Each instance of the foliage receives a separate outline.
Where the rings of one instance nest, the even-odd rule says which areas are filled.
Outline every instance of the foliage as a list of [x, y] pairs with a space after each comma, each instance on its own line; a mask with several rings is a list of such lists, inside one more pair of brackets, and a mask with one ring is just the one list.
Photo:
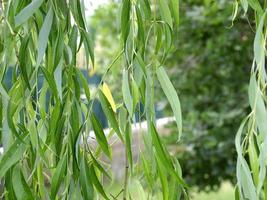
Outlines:
[[[244, 0], [239, 2], [246, 14], [250, 12], [254, 13], [254, 16], [249, 16], [249, 21], [254, 21], [253, 26], [255, 27], [254, 50], [254, 58], [252, 63], [250, 79], [248, 91], [249, 101], [251, 111], [241, 124], [236, 135], [235, 142], [238, 157], [237, 160], [237, 165], [236, 172], [237, 180], [236, 199], [267, 199], [266, 188], [266, 172], [267, 140], [267, 121], [266, 98], [266, 70], [265, 61], [266, 52], [265, 48], [266, 44], [266, 11], [267, 1], [250, 1]], [[241, 135], [244, 131], [246, 136]]]
[[[0, 164], [0, 177], [4, 184], [4, 192], [2, 197], [6, 199], [94, 199], [100, 196], [105, 199], [109, 199], [110, 195], [106, 193], [103, 180], [110, 177], [108, 173], [108, 165], [102, 161], [101, 157], [112, 159], [111, 145], [108, 139], [115, 134], [125, 144], [127, 164], [125, 168], [125, 182], [121, 192], [124, 199], [132, 199], [131, 194], [127, 189], [132, 177], [140, 166], [133, 163], [131, 153], [131, 124], [134, 120], [134, 110], [145, 116], [148, 126], [148, 134], [144, 134], [146, 148], [142, 153], [142, 164], [144, 175], [137, 182], [140, 188], [146, 186], [152, 199], [155, 190], [160, 186], [163, 199], [187, 198], [186, 185], [182, 178], [181, 168], [177, 160], [169, 154], [161, 140], [155, 127], [154, 98], [154, 87], [158, 79], [161, 86], [168, 98], [177, 118], [178, 129], [181, 135], [181, 121], [180, 105], [173, 103], [178, 97], [162, 66], [172, 48], [179, 22], [178, 6], [178, 0], [159, 0], [152, 7], [149, 0], [136, 1], [124, 0], [121, 2], [119, 23], [120, 29], [119, 53], [110, 64], [106, 67], [101, 82], [93, 94], [83, 74], [77, 67], [77, 53], [84, 48], [87, 62], [87, 68], [94, 68], [97, 55], [94, 54], [94, 43], [85, 19], [85, 12], [84, 1], [66, 0], [57, 1], [29, 0], [9, 0], [1, 2], [1, 25], [0, 80], [0, 109], [0, 130], [2, 134], [1, 142], [4, 148], [4, 153], [1, 157]], [[115, 104], [108, 86], [104, 84], [113, 65], [119, 59], [121, 59], [122, 83], [122, 97]], [[97, 98], [100, 102], [112, 132], [106, 136], [92, 108]], [[94, 150], [87, 142], [89, 130], [94, 130], [98, 147]], [[12, 69], [12, 88], [7, 88], [3, 81], [9, 69]], [[145, 105], [144, 113], [140, 113], [138, 101]], [[86, 100], [81, 100], [81, 93], [85, 94]], [[45, 80], [43, 84], [38, 84], [41, 78]]]
[[[178, 40], [173, 41], [178, 48], [172, 50], [165, 63], [166, 69], [180, 98], [183, 112], [183, 134], [180, 145], [177, 145], [177, 133], [176, 124], [170, 125], [172, 135], [164, 138], [173, 154], [178, 157], [183, 169], [183, 176], [189, 184], [201, 190], [218, 188], [224, 179], [235, 183], [236, 152], [234, 142], [235, 133], [241, 120], [245, 115], [249, 106], [246, 96], [249, 68], [253, 57], [251, 49], [253, 31], [247, 22], [246, 17], [242, 16], [232, 24], [232, 15], [234, 2], [225, 0], [216, 1], [208, 0], [190, 0], [180, 2], [180, 21], [178, 35]], [[116, 18], [117, 14], [115, 7], [119, 7], [117, 3], [110, 3], [98, 9], [90, 20], [91, 27], [99, 33], [95, 41], [101, 46], [107, 46], [115, 51], [119, 48], [116, 35], [118, 31]], [[164, 97], [164, 94], [157, 83], [155, 90], [157, 100], [156, 109], [167, 115], [172, 115], [171, 108]], [[120, 84], [115, 77], [120, 75], [120, 60], [112, 69], [113, 76], [107, 80], [111, 88], [118, 91]], [[104, 64], [110, 61], [112, 57], [111, 52], [99, 47], [98, 50], [104, 55], [99, 62]], [[120, 98], [122, 94], [118, 92], [114, 94], [114, 99]], [[98, 66], [98, 71], [102, 71], [101, 66]], [[162, 116], [160, 112], [155, 114]]]

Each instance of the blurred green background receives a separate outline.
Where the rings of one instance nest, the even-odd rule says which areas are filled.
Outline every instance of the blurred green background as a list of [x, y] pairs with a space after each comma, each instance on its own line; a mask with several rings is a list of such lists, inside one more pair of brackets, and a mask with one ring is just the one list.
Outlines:
[[[180, 98], [183, 114], [183, 123], [184, 127], [182, 140], [177, 144], [177, 131], [174, 124], [169, 125], [170, 133], [163, 139], [168, 145], [169, 150], [178, 157], [183, 170], [183, 175], [187, 182], [192, 188], [190, 192], [193, 199], [234, 199], [232, 183], [235, 183], [235, 173], [236, 153], [234, 143], [234, 138], [238, 127], [242, 119], [246, 115], [248, 107], [247, 92], [247, 87], [253, 55], [252, 54], [253, 32], [246, 18], [240, 14], [237, 20], [232, 23], [233, 1], [221, 0], [189, 0], [180, 2], [180, 24], [178, 32], [178, 39], [174, 45], [173, 51], [168, 58], [165, 66]], [[97, 58], [96, 72], [100, 73], [104, 71], [105, 67], [109, 64], [120, 49], [120, 44], [118, 35], [119, 19], [118, 13], [119, 5], [116, 1], [110, 1], [110, 3], [101, 5], [90, 18], [89, 23], [95, 38], [96, 54], [102, 55]], [[121, 86], [118, 80], [121, 70], [121, 63], [117, 62], [116, 66], [112, 68], [113, 76], [107, 81], [113, 92], [118, 90]], [[165, 99], [163, 92], [157, 87], [158, 108], [160, 108], [164, 116], [171, 116], [171, 110]], [[122, 95], [117, 91], [114, 95], [115, 101]]]

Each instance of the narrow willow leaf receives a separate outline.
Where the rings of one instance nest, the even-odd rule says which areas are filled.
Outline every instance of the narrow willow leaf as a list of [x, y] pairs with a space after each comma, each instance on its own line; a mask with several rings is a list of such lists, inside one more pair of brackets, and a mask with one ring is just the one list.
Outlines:
[[[8, 126], [14, 136], [18, 139], [23, 143], [23, 140], [21, 136], [18, 131], [17, 132], [16, 126], [14, 122], [14, 118], [15, 114], [18, 109], [19, 105], [21, 104], [22, 98], [22, 93], [21, 93], [23, 89], [22, 88], [21, 83], [19, 80], [15, 83], [19, 83], [14, 85], [10, 91], [9, 91], [11, 99], [8, 101], [7, 110], [8, 115], [7, 116], [7, 120]], [[16, 94], [14, 93], [17, 92]]]
[[[2, 178], [9, 169], [21, 159], [27, 147], [26, 144], [22, 143], [21, 141], [17, 139], [7, 151], [5, 152], [0, 161], [0, 178]], [[25, 139], [25, 134], [23, 137], [22, 135], [22, 139]]]
[[29, 186], [26, 182], [24, 177], [18, 165], [11, 171], [13, 171], [12, 176], [12, 182], [15, 194], [17, 199], [20, 200], [32, 200], [34, 199], [33, 195]]
[[169, 194], [168, 181], [166, 175], [165, 176], [166, 172], [163, 170], [165, 170], [162, 165], [161, 161], [156, 157], [157, 159], [158, 171], [162, 187], [162, 194], [163, 200], [168, 200], [169, 198]]
[[92, 181], [95, 187], [98, 191], [104, 198], [108, 200], [109, 199], [106, 194], [101, 183], [99, 181], [94, 169], [94, 166], [92, 165], [90, 165], [90, 171], [89, 169], [90, 178]]
[[56, 168], [54, 173], [53, 173], [51, 185], [51, 199], [55, 199], [59, 188], [62, 180], [63, 180], [64, 175], [66, 174], [67, 166], [67, 154], [64, 154], [63, 159], [62, 157], [58, 164]]
[[137, 84], [134, 79], [135, 78], [132, 78], [132, 82], [131, 87], [133, 99], [133, 109], [134, 111], [139, 101], [140, 96], [139, 93], [139, 89]]
[[111, 106], [114, 112], [116, 112], [116, 105], [111, 92], [108, 85], [104, 82], [102, 86], [102, 91], [104, 95], [105, 95]]
[[131, 136], [132, 138], [131, 134], [132, 136], [131, 124], [128, 122], [126, 126], [125, 134], [126, 150], [127, 156], [130, 166], [131, 169], [133, 169], [133, 161], [132, 150], [131, 141], [132, 139]]
[[155, 54], [159, 54], [158, 53], [162, 45], [163, 41], [162, 35], [163, 36], [162, 32], [162, 28], [159, 24], [157, 27], [156, 25], [157, 40], [155, 48]]
[[178, 139], [180, 139], [182, 132], [182, 117], [180, 103], [178, 96], [174, 88], [165, 71], [163, 67], [159, 67], [157, 70], [157, 76], [161, 86], [170, 104], [174, 114], [178, 128]]
[[173, 24], [170, 10], [168, 6], [168, 2], [164, 0], [158, 0], [159, 6], [159, 7], [163, 20], [166, 21], [167, 24], [172, 28], [173, 28]]
[[164, 56], [166, 56], [166, 53], [168, 53], [172, 45], [173, 40], [172, 39], [172, 31], [170, 26], [164, 25], [165, 42], [165, 47], [166, 51], [165, 49], [166, 52]]
[[53, 70], [59, 66], [60, 66], [60, 62], [62, 62], [63, 58], [62, 58], [64, 47], [64, 37], [62, 32], [60, 32], [62, 31], [58, 32], [57, 36], [55, 49], [53, 49], [53, 62], [54, 60], [53, 64], [54, 66], [53, 65]]
[[46, 68], [42, 67], [41, 68], [41, 69], [45, 77], [45, 78], [49, 85], [51, 90], [52, 90], [52, 92], [56, 98], [58, 98], [58, 94], [57, 87], [54, 77], [50, 74]]
[[154, 146], [157, 153], [156, 155], [161, 162], [164, 163], [164, 166], [169, 173], [173, 175], [174, 175], [177, 180], [182, 186], [187, 187], [186, 183], [184, 182], [180, 176], [175, 170], [171, 159], [169, 154], [163, 146], [162, 142], [160, 140], [159, 136], [155, 127], [153, 123], [150, 122], [152, 139], [153, 143]]
[[83, 88], [86, 96], [87, 100], [90, 101], [90, 92], [87, 80], [86, 79], [82, 73], [79, 69], [75, 68], [75, 70], [80, 79], [82, 83]]
[[123, 0], [121, 15], [121, 30], [123, 41], [124, 46], [126, 43], [127, 38], [129, 33], [130, 27], [130, 15], [131, 5], [131, 1], [129, 0]]
[[126, 107], [128, 111], [130, 116], [132, 116], [133, 112], [133, 101], [132, 96], [130, 92], [130, 89], [128, 77], [128, 72], [125, 70], [123, 70], [122, 88], [123, 99]]
[[122, 107], [119, 108], [119, 114], [118, 119], [120, 127], [123, 133], [125, 131], [127, 122], [127, 116], [128, 114], [126, 108], [122, 106]]
[[61, 59], [56, 68], [54, 72], [54, 77], [56, 86], [58, 93], [60, 99], [62, 100], [62, 70], [63, 60]]
[[43, 24], [40, 31], [38, 38], [38, 52], [37, 59], [36, 63], [37, 67], [39, 66], [42, 60], [45, 53], [46, 48], [48, 43], [49, 36], [52, 25], [53, 19], [53, 8], [54, 7], [50, 6], [49, 10], [46, 16]]
[[267, 135], [264, 139], [263, 143], [259, 146], [259, 152], [260, 150], [259, 157], [259, 166], [260, 166], [258, 182], [257, 189], [257, 194], [260, 194], [261, 191], [265, 181], [266, 173], [266, 164], [265, 164], [267, 156]]
[[70, 47], [71, 46], [65, 45], [64, 52], [64, 58], [67, 64], [70, 65], [72, 64], [73, 59], [72, 55], [73, 57], [72, 50]]
[[179, 0], [171, 0], [170, 2], [170, 6], [172, 13], [176, 26], [180, 25], [179, 24]]
[[142, 19], [142, 16], [139, 8], [136, 6], [135, 9], [136, 9], [136, 13], [138, 26], [138, 39], [139, 37], [142, 44], [146, 43], [145, 42], [145, 39], [144, 26]]
[[43, 2], [43, 0], [35, 0], [33, 1], [26, 7], [18, 13], [15, 17], [15, 25], [18, 26], [22, 24], [28, 20], [37, 10], [42, 4]]
[[145, 67], [146, 69], [146, 64], [145, 64], [143, 59], [139, 53], [137, 53], [136, 56], [137, 59], [139, 64], [141, 67], [143, 74], [146, 75], [146, 70]]
[[148, 161], [145, 157], [145, 156], [142, 152], [140, 157], [141, 157], [142, 164], [142, 168], [144, 172], [144, 174], [147, 180], [148, 185], [150, 188], [151, 189], [152, 189], [154, 184], [152, 172], [151, 172]]
[[85, 156], [83, 156], [81, 160], [80, 167], [80, 182], [82, 191], [84, 198], [90, 200], [94, 199], [94, 189], [92, 184], [92, 180], [90, 179], [89, 172], [89, 167], [85, 158]]
[[[81, 33], [84, 39], [85, 50], [86, 52], [86, 56], [89, 55], [90, 55], [90, 58], [93, 65], [94, 67], [94, 58], [93, 43], [89, 34], [89, 33], [81, 29]], [[89, 59], [87, 57], [87, 64], [89, 63]]]
[[246, 13], [248, 9], [248, 1], [246, 0], [240, 0], [242, 6], [245, 12]]
[[19, 65], [21, 72], [23, 78], [26, 84], [29, 89], [30, 90], [31, 90], [31, 86], [30, 85], [28, 76], [27, 71], [28, 66], [29, 68], [29, 64], [28, 60], [29, 62], [28, 52], [27, 54], [28, 50], [29, 37], [25, 38], [23, 38], [21, 44], [19, 54], [20, 63]]
[[77, 45], [78, 37], [78, 28], [74, 25], [71, 29], [71, 31], [69, 39], [69, 43], [68, 43], [72, 52], [72, 64], [75, 64], [76, 62]]
[[257, 196], [256, 189], [253, 182], [248, 164], [247, 163], [243, 156], [242, 152], [241, 139], [241, 135], [242, 133], [247, 120], [247, 117], [241, 124], [236, 135], [235, 142], [235, 144], [238, 156], [237, 162], [237, 166], [239, 166], [237, 172], [237, 179], [240, 184], [242, 184], [242, 190], [244, 190], [247, 194], [248, 196], [245, 198], [254, 199], [258, 199]]
[[110, 176], [99, 163], [94, 156], [90, 150], [89, 152], [93, 162], [93, 165], [102, 173], [108, 178], [111, 180], [112, 178]]
[[106, 97], [102, 92], [100, 89], [99, 94], [100, 102], [104, 112], [111, 126], [123, 142], [123, 139], [118, 123], [114, 112], [113, 111], [111, 106]]
[[252, 171], [253, 178], [256, 185], [258, 185], [259, 170], [258, 159], [257, 151], [254, 139], [255, 138], [251, 137], [249, 139], [249, 143], [248, 152], [250, 164]]
[[267, 136], [267, 126], [265, 118], [266, 120], [267, 118], [267, 111], [264, 102], [263, 97], [262, 97], [258, 87], [257, 84], [255, 74], [252, 74], [251, 77], [249, 87], [249, 91], [248, 89], [249, 95], [249, 100], [252, 110], [255, 110], [255, 113], [257, 125], [261, 135], [263, 135], [263, 137]]
[[257, 65], [260, 66], [263, 64], [264, 58], [264, 52], [265, 44], [263, 36], [263, 27], [265, 19], [266, 13], [265, 11], [264, 13], [261, 17], [260, 22], [257, 28], [256, 35], [254, 41], [254, 54]]
[[90, 119], [91, 117], [92, 124], [97, 141], [104, 153], [110, 158], [111, 158], [111, 156], [107, 140], [100, 123], [94, 114], [95, 113], [92, 113]]

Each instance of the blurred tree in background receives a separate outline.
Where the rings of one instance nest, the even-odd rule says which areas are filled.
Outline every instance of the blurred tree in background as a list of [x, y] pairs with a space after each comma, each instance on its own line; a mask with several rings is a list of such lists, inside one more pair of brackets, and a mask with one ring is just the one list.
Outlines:
[[[234, 6], [232, 1], [222, 0], [215, 1], [209, 0], [189, 0], [180, 2], [180, 14], [179, 39], [178, 44], [174, 45], [180, 47], [167, 59], [166, 66], [172, 81], [180, 96], [183, 113], [184, 128], [181, 146], [176, 144], [177, 136], [177, 130], [171, 124], [171, 133], [165, 138], [171, 151], [178, 156], [183, 169], [184, 177], [190, 186], [196, 186], [201, 190], [217, 189], [224, 180], [234, 181], [235, 173], [236, 153], [234, 143], [234, 137], [241, 120], [245, 115], [245, 111], [248, 107], [247, 96], [247, 83], [249, 79], [250, 64], [253, 57], [251, 49], [253, 32], [245, 17], [237, 20], [235, 24], [235, 28], [231, 28], [232, 24], [231, 18]], [[106, 56], [101, 56], [102, 60], [98, 60], [97, 70], [101, 72], [101, 65], [106, 66], [112, 59], [119, 49], [119, 40], [116, 36], [118, 31], [117, 21], [118, 5], [114, 2], [101, 6], [90, 19], [90, 26], [99, 33], [96, 39], [96, 50]], [[119, 73], [120, 62], [117, 62], [117, 67], [112, 68], [113, 79], [108, 80], [111, 88], [115, 89], [121, 87], [120, 83], [116, 77]], [[160, 105], [166, 115], [171, 115], [171, 110], [167, 102], [161, 100]], [[163, 99], [163, 92], [159, 89], [158, 101]], [[122, 94], [115, 93], [115, 98]]]

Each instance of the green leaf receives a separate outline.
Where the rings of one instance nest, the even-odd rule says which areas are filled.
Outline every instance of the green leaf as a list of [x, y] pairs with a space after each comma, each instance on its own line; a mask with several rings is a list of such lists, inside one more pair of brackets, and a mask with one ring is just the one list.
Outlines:
[[27, 72], [27, 68], [31, 67], [29, 65], [28, 49], [29, 37], [25, 37], [27, 38], [22, 38], [19, 54], [19, 58], [20, 62], [19, 67], [20, 68], [23, 79], [24, 80], [26, 84], [30, 91], [31, 89], [31, 87], [29, 81]]
[[248, 9], [248, 1], [246, 0], [240, 0], [242, 6], [245, 12], [246, 13]]
[[52, 25], [53, 19], [53, 8], [54, 7], [50, 6], [49, 10], [46, 16], [43, 24], [40, 31], [38, 38], [38, 52], [37, 59], [36, 63], [37, 67], [39, 66], [42, 60], [45, 53], [46, 48], [48, 43], [49, 36]]
[[126, 40], [127, 40], [130, 28], [130, 15], [131, 5], [131, 1], [129, 0], [123, 0], [121, 15], [121, 32], [124, 46], [126, 44]]
[[252, 137], [250, 137], [249, 140], [248, 152], [250, 164], [252, 171], [253, 178], [255, 183], [257, 184], [255, 185], [258, 185], [258, 181], [259, 171], [258, 159], [257, 146], [255, 144], [254, 138]]
[[45, 69], [47, 68], [41, 67], [41, 69], [45, 77], [45, 78], [49, 85], [51, 90], [52, 90], [52, 92], [56, 98], [59, 98], [58, 94], [57, 87], [54, 77], [48, 72], [49, 71]]
[[92, 181], [94, 185], [98, 191], [104, 198], [108, 200], [109, 199], [106, 194], [101, 183], [99, 181], [94, 169], [94, 166], [92, 165], [90, 165], [90, 171], [89, 169], [90, 178]]
[[111, 154], [109, 148], [109, 146], [107, 140], [100, 123], [94, 113], [92, 113], [90, 119], [91, 117], [91, 120], [94, 131], [97, 141], [104, 153], [111, 159]]
[[111, 126], [123, 142], [123, 138], [120, 130], [119, 127], [115, 114], [113, 111], [113, 110], [110, 104], [105, 96], [101, 90], [100, 89], [98, 95], [99, 93], [100, 102], [106, 117], [107, 117], [108, 120]]
[[172, 19], [170, 10], [168, 6], [168, 2], [165, 0], [158, 0], [160, 12], [164, 21], [171, 27], [172, 30], [173, 26]]
[[89, 152], [92, 159], [93, 163], [94, 166], [99, 169], [99, 171], [105, 175], [105, 176], [111, 180], [111, 177], [110, 176], [98, 162], [90, 150]]
[[128, 71], [124, 69], [123, 71], [122, 88], [122, 93], [124, 102], [126, 107], [128, 111], [130, 116], [134, 115], [133, 114], [133, 101], [130, 91], [130, 89], [128, 77]]
[[258, 66], [258, 67], [263, 65], [264, 59], [265, 42], [263, 34], [263, 28], [265, 20], [266, 12], [264, 12], [264, 13], [261, 17], [259, 25], [258, 25], [254, 41], [254, 54], [256, 62]]
[[165, 176], [166, 172], [163, 170], [165, 170], [163, 166], [161, 165], [163, 165], [160, 160], [160, 159], [157, 158], [158, 171], [161, 183], [162, 189], [162, 194], [163, 200], [168, 200], [169, 198], [169, 194], [168, 181], [166, 175]]
[[65, 153], [63, 157], [63, 158], [60, 159], [54, 173], [53, 173], [51, 185], [51, 199], [55, 199], [59, 188], [64, 176], [65, 176], [67, 168], [67, 154]]
[[251, 77], [249, 85], [249, 100], [251, 107], [251, 108], [255, 113], [256, 122], [260, 133], [263, 137], [267, 135], [267, 125], [266, 121], [267, 117], [267, 113], [263, 98], [257, 84], [255, 74], [253, 74], [255, 73], [251, 74]]
[[68, 43], [72, 52], [72, 64], [75, 64], [76, 62], [77, 45], [78, 37], [78, 30], [76, 26], [74, 25], [71, 29], [71, 33], [69, 39], [69, 43]]
[[149, 124], [151, 128], [151, 133], [152, 137], [153, 145], [154, 146], [157, 153], [156, 156], [163, 164], [164, 162], [164, 166], [167, 172], [173, 175], [176, 179], [182, 186], [187, 187], [186, 183], [185, 183], [177, 172], [176, 172], [169, 154], [164, 147], [162, 142], [160, 140], [159, 136], [155, 127], [153, 123], [150, 122]]
[[179, 0], [171, 0], [170, 2], [170, 6], [172, 13], [172, 15], [174, 19], [176, 26], [180, 25], [179, 24]]
[[93, 43], [90, 37], [89, 33], [81, 29], [81, 31], [80, 29], [82, 35], [84, 39], [85, 50], [86, 52], [87, 62], [87, 66], [89, 62], [88, 55], [90, 55], [90, 58], [93, 65], [94, 67], [94, 58]]
[[16, 27], [27, 21], [36, 11], [41, 6], [43, 2], [43, 0], [33, 0], [30, 4], [18, 13], [15, 17], [15, 23]]
[[145, 156], [143, 152], [141, 152], [140, 155], [142, 163], [142, 168], [144, 172], [144, 174], [147, 180], [145, 181], [147, 182], [149, 187], [151, 188], [149, 189], [153, 189], [153, 185], [155, 184], [153, 180], [153, 177], [151, 167], [150, 168], [151, 163]]
[[133, 77], [132, 78], [132, 82], [131, 87], [133, 99], [133, 109], [134, 111], [139, 101], [140, 96], [139, 93], [139, 89], [137, 84]]
[[131, 124], [128, 122], [126, 125], [125, 135], [126, 147], [127, 158], [129, 162], [131, 170], [132, 168], [133, 170], [133, 161], [132, 150], [131, 139], [132, 135]]
[[13, 169], [12, 178], [12, 182], [14, 190], [17, 200], [32, 200], [34, 199], [33, 195], [29, 186], [25, 180], [25, 179], [21, 171], [19, 166], [18, 165]]
[[162, 89], [166, 96], [170, 104], [174, 114], [176, 121], [178, 129], [178, 139], [179, 141], [182, 134], [182, 117], [180, 103], [179, 99], [174, 87], [173, 86], [166, 73], [163, 67], [159, 67], [156, 73]]
[[62, 100], [62, 68], [63, 60], [61, 59], [58, 64], [58, 65], [55, 70], [54, 73], [54, 78], [56, 86], [58, 93], [59, 98]]
[[163, 37], [162, 33], [162, 29], [161, 25], [158, 25], [156, 26], [157, 40], [155, 48], [155, 53], [156, 55], [159, 51], [162, 45], [163, 40], [162, 35]]
[[[21, 159], [27, 147], [26, 144], [22, 143], [18, 138], [3, 155], [0, 161], [0, 178], [2, 178], [9, 169]], [[23, 134], [22, 139], [25, 139], [26, 135], [24, 135]]]
[[86, 79], [82, 73], [78, 68], [75, 68], [76, 73], [79, 77], [82, 83], [83, 88], [86, 96], [87, 100], [90, 101], [90, 92], [89, 88], [88, 84], [89, 85]]
[[246, 160], [244, 159], [242, 150], [241, 141], [241, 136], [245, 125], [248, 118], [247, 118], [243, 120], [237, 132], [235, 140], [235, 144], [238, 157], [237, 160], [237, 180], [239, 187], [240, 190], [245, 192], [245, 198], [252, 199], [257, 199], [256, 189], [254, 185], [250, 170]]
[[144, 44], [145, 44], [145, 37], [144, 24], [142, 20], [142, 16], [140, 10], [136, 5], [135, 7], [137, 19], [138, 29], [138, 38], [140, 38], [141, 43]]
[[92, 184], [92, 180], [90, 179], [89, 172], [89, 167], [85, 158], [85, 156], [83, 156], [81, 160], [80, 167], [80, 182], [83, 195], [84, 198], [90, 200], [94, 199], [94, 189]]

